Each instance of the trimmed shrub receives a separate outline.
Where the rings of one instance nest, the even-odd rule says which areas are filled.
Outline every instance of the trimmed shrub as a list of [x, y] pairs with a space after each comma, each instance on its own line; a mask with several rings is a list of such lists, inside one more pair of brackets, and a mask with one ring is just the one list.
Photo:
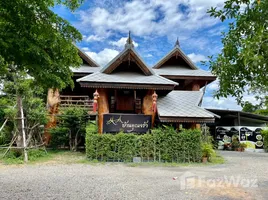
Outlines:
[[198, 130], [184, 130], [178, 133], [172, 128], [166, 127], [152, 130], [152, 133], [148, 133], [143, 135], [131, 133], [105, 134], [100, 134], [87, 132], [86, 139], [86, 155], [90, 160], [94, 160], [120, 162], [131, 162], [134, 157], [141, 157], [142, 161], [175, 162], [200, 162], [202, 156], [201, 139], [201, 132]]
[[262, 130], [261, 132], [263, 137], [264, 147], [265, 151], [268, 152], [268, 130]]

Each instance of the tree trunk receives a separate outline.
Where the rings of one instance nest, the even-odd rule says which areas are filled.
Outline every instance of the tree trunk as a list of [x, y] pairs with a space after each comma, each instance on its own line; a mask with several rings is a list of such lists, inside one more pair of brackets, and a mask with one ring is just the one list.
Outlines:
[[16, 142], [18, 147], [22, 147], [23, 148], [24, 156], [24, 161], [27, 162], [28, 162], [28, 155], [26, 147], [26, 136], [25, 129], [24, 118], [23, 109], [22, 100], [20, 95], [17, 95], [18, 114], [18, 128], [19, 132], [18, 135], [17, 140]]
[[16, 141], [17, 147], [23, 147], [23, 143], [22, 130], [22, 122], [21, 118], [22, 118], [20, 109], [21, 103], [21, 98], [18, 94], [17, 97], [17, 119], [18, 135]]

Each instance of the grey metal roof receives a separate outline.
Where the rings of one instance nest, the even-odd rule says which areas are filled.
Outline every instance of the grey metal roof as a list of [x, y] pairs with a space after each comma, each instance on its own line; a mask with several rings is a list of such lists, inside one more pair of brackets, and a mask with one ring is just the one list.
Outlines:
[[229, 115], [229, 117], [233, 115], [233, 116], [237, 117], [238, 115], [238, 114], [242, 117], [253, 118], [251, 119], [262, 120], [268, 122], [268, 116], [261, 115], [257, 114], [250, 113], [237, 110], [230, 110], [216, 109], [204, 108], [207, 110], [217, 114], [220, 115], [224, 116], [225, 115]]
[[159, 97], [159, 98], [157, 102], [158, 115], [159, 115], [161, 121], [161, 117], [173, 117], [183, 118], [181, 117], [188, 118], [215, 118], [215, 115], [198, 106], [201, 100], [203, 95], [203, 91], [173, 91], [166, 95], [167, 96]]
[[110, 74], [106, 74], [101, 72], [97, 72], [90, 75], [81, 78], [76, 81], [79, 82], [84, 82], [103, 83], [115, 83], [144, 84], [153, 84], [160, 85], [158, 84], [165, 85], [177, 85], [179, 84], [175, 82], [160, 76], [156, 75], [145, 76], [144, 74], [133, 72], [119, 72]]
[[82, 65], [78, 68], [71, 68], [72, 72], [75, 73], [89, 74], [100, 71], [101, 67], [92, 67], [88, 65]]
[[198, 76], [215, 77], [211, 72], [199, 69], [190, 69], [183, 66], [163, 66], [162, 68], [156, 69], [152, 69], [154, 70], [156, 74], [161, 75], [167, 75], [184, 76]]
[[169, 59], [170, 59], [175, 52], [179, 52], [183, 59], [188, 63], [190, 68], [193, 69], [198, 69], [188, 56], [184, 53], [178, 44], [176, 44], [173, 49], [164, 56], [161, 60], [157, 62], [153, 68], [158, 68], [162, 65]]

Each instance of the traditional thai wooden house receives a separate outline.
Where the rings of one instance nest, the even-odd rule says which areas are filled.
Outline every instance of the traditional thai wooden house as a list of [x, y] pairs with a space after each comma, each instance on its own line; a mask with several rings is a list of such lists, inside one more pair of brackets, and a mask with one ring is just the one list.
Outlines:
[[72, 90], [67, 88], [61, 92], [61, 105], [80, 104], [88, 106], [90, 115], [96, 115], [99, 129], [99, 133], [110, 132], [117, 132], [121, 130], [128, 132], [145, 132], [159, 123], [170, 123], [187, 128], [198, 128], [201, 123], [213, 123], [216, 115], [200, 107], [203, 95], [203, 93], [200, 89], [216, 79], [211, 73], [197, 68], [189, 58], [181, 49], [178, 40], [172, 50], [165, 56], [152, 68], [147, 65], [135, 50], [131, 37], [129, 35], [124, 50], [120, 53], [104, 67], [101, 67], [85, 54], [81, 51], [78, 52], [83, 60], [83, 65], [77, 69], [72, 69], [74, 73], [75, 88]]

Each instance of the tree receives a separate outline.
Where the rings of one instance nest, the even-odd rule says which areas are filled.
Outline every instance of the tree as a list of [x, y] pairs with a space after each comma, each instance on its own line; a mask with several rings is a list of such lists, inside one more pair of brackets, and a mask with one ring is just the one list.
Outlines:
[[258, 105], [254, 105], [248, 101], [247, 100], [244, 104], [243, 108], [242, 109], [243, 112], [247, 112], [252, 113], [256, 112], [257, 109], [258, 111], [259, 107]]
[[263, 115], [268, 116], [268, 96], [266, 96], [262, 98], [257, 99], [259, 100], [259, 103], [255, 105], [254, 105], [251, 103], [247, 101], [243, 104], [243, 108], [242, 111], [251, 113]]
[[58, 123], [56, 127], [52, 127], [50, 131], [52, 135], [50, 145], [55, 148], [60, 145], [66, 145], [68, 142], [71, 151], [77, 151], [78, 147], [81, 143], [82, 139], [85, 135], [86, 129], [86, 125], [88, 120], [87, 117], [87, 111], [85, 108], [75, 107], [67, 107], [61, 109], [61, 112], [58, 117]]
[[267, 76], [268, 70], [267, 60], [268, 56], [268, 1], [266, 0], [257, 1], [245, 0], [227, 0], [223, 8], [222, 9], [212, 8], [208, 11], [213, 17], [229, 22], [229, 33], [223, 33], [222, 44], [223, 42], [223, 48], [220, 54], [216, 57], [211, 57], [208, 63], [213, 73], [218, 76], [220, 89], [216, 94], [217, 98], [221, 96], [226, 97], [229, 95], [235, 96], [240, 104], [245, 91], [249, 91], [258, 94], [264, 94], [268, 92], [268, 80]]
[[[8, 122], [5, 127], [5, 138], [14, 138], [14, 142], [16, 142], [17, 147], [23, 148], [25, 155], [25, 161], [27, 161], [27, 152], [26, 148], [30, 146], [42, 145], [42, 131], [39, 129], [47, 123], [47, 112], [44, 101], [44, 89], [37, 84], [34, 79], [27, 77], [27, 74], [14, 74], [3, 82], [3, 91], [5, 94], [1, 97], [0, 106]], [[26, 135], [23, 135], [23, 130]]]
[[78, 7], [82, 0], [9, 0], [7, 1], [0, 1], [0, 78], [4, 78], [7, 73], [12, 72], [25, 72], [36, 80], [40, 84], [47, 88], [63, 88], [70, 84], [73, 85], [73, 82], [71, 78], [72, 73], [69, 67], [75, 67], [80, 65], [81, 61], [77, 49], [73, 44], [74, 43], [83, 39], [81, 35], [70, 23], [51, 11], [51, 7], [60, 4], [67, 6], [72, 11]]

